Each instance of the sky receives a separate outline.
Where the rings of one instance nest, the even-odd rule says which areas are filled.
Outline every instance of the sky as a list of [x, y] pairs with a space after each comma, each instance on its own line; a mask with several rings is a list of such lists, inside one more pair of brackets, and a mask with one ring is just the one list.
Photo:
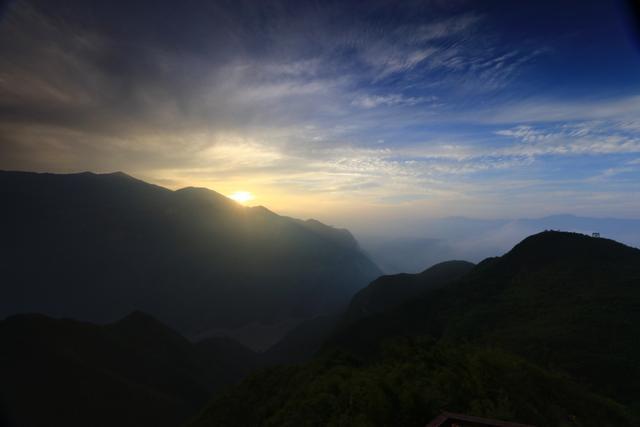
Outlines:
[[614, 0], [494, 1], [438, 0], [416, 1], [173, 1], [19, 0], [2, 3], [0, 22], [0, 169], [57, 172], [123, 172], [166, 187], [203, 186], [227, 195], [252, 193], [248, 204], [264, 205], [279, 213], [319, 220], [357, 230], [382, 228], [390, 221], [412, 222], [427, 217], [462, 216], [482, 218], [532, 217], [563, 213], [640, 219], [640, 34], [629, 3]]

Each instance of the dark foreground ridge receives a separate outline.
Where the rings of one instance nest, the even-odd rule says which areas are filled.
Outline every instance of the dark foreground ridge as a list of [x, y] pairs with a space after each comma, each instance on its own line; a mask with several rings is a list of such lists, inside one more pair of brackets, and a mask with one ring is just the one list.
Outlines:
[[0, 399], [8, 426], [177, 426], [198, 410], [215, 391], [240, 379], [258, 364], [258, 355], [226, 338], [213, 338], [194, 345], [171, 329], [144, 313], [136, 312], [119, 321], [103, 326], [66, 319], [55, 319], [41, 315], [17, 315], [0, 322], [0, 340], [2, 347], [0, 354]]
[[474, 264], [464, 261], [448, 261], [437, 264], [418, 274], [402, 274], [381, 276], [356, 294], [352, 300], [344, 317], [344, 321], [350, 323], [366, 317], [385, 312], [397, 307], [403, 303], [428, 291], [437, 289], [460, 278], [473, 268]]
[[342, 325], [312, 362], [300, 366], [273, 368], [251, 376], [232, 389], [215, 398], [190, 426], [196, 427], [230, 425], [281, 426], [314, 425], [386, 425], [421, 426], [445, 411], [540, 426], [640, 426], [640, 366], [640, 311], [640, 250], [608, 240], [572, 233], [546, 232], [528, 237], [504, 256], [485, 260], [457, 280], [414, 297], [395, 308]]

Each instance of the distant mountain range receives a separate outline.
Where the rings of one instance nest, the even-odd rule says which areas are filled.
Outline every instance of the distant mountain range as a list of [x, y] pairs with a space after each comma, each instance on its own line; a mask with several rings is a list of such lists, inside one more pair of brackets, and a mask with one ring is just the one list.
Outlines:
[[0, 236], [0, 318], [14, 313], [33, 312], [99, 322], [113, 321], [134, 310], [147, 312], [189, 336], [204, 336], [250, 325], [272, 325], [276, 333], [270, 342], [260, 342], [258, 346], [265, 348], [298, 322], [342, 309], [354, 293], [380, 274], [380, 270], [366, 257], [349, 231], [329, 227], [315, 220], [304, 221], [278, 215], [263, 207], [244, 207], [213, 191], [201, 188], [189, 188], [173, 191], [143, 182], [122, 173], [102, 174], [86, 173], [63, 175], [0, 171]]
[[[0, 425], [16, 426], [295, 426], [304, 425], [421, 426], [443, 411], [549, 426], [640, 426], [640, 250], [606, 238], [589, 237], [593, 231], [635, 242], [637, 222], [564, 216], [505, 222], [449, 218], [432, 227], [433, 238], [417, 239], [405, 250], [400, 239], [393, 244], [395, 260], [416, 266], [416, 272], [382, 276], [348, 231], [329, 227], [315, 220], [303, 221], [278, 215], [262, 207], [246, 208], [211, 190], [192, 188], [172, 191], [137, 180], [121, 173], [56, 175], [0, 171], [0, 233], [0, 317], [0, 363]], [[476, 259], [491, 248], [502, 247], [524, 231], [540, 229], [575, 228], [588, 234], [545, 230], [525, 238], [512, 248], [495, 251], [503, 256]], [[473, 255], [472, 261], [430, 262], [458, 253]], [[257, 352], [231, 338], [211, 335], [226, 334], [266, 351]]]
[[351, 310], [364, 304], [376, 309], [358, 310], [355, 321], [342, 322], [313, 360], [301, 366], [272, 369], [253, 376], [214, 399], [190, 426], [237, 425], [388, 425], [421, 426], [443, 410], [546, 426], [640, 426], [640, 325], [640, 250], [610, 240], [573, 233], [548, 231], [528, 237], [503, 256], [486, 259], [457, 278], [409, 296], [408, 292], [420, 276], [402, 275], [375, 281], [352, 301]]
[[410, 231], [396, 227], [393, 231], [394, 235], [358, 235], [358, 239], [363, 247], [381, 269], [388, 274], [405, 273], [416, 273], [429, 266], [452, 259], [462, 259], [478, 262], [488, 257], [505, 253], [518, 242], [530, 235], [547, 230], [561, 230], [581, 233], [589, 235], [597, 231], [603, 237], [610, 238], [634, 247], [640, 247], [640, 220], [634, 219], [604, 218], [593, 218], [570, 215], [554, 215], [536, 219], [504, 219], [488, 220], [459, 217], [452, 217], [430, 220], [412, 225]]

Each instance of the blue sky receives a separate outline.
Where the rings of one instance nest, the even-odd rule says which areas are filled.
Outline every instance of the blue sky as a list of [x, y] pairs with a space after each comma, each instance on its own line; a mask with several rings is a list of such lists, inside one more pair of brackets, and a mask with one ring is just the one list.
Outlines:
[[637, 217], [640, 210], [640, 45], [627, 3], [612, 1], [486, 1], [328, 2], [186, 1], [177, 6], [175, 2], [11, 1], [0, 23], [0, 168], [60, 172], [121, 170], [171, 188], [192, 185], [206, 186], [226, 194], [251, 190], [254, 202], [291, 215], [310, 216], [347, 227], [378, 227], [390, 220], [457, 215], [491, 218], [533, 216], [561, 213], [601, 216]]

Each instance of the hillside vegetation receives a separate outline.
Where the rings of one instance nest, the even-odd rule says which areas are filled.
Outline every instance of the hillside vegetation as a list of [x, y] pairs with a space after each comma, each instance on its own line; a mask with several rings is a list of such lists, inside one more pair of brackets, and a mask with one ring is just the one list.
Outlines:
[[214, 399], [190, 426], [309, 425], [420, 426], [443, 410], [548, 426], [573, 426], [638, 425], [640, 331], [640, 251], [606, 239], [597, 239], [573, 233], [545, 232], [527, 238], [502, 257], [485, 260], [457, 281], [420, 295], [397, 307], [342, 326], [313, 361], [301, 366], [279, 368], [258, 373], [225, 394]]

